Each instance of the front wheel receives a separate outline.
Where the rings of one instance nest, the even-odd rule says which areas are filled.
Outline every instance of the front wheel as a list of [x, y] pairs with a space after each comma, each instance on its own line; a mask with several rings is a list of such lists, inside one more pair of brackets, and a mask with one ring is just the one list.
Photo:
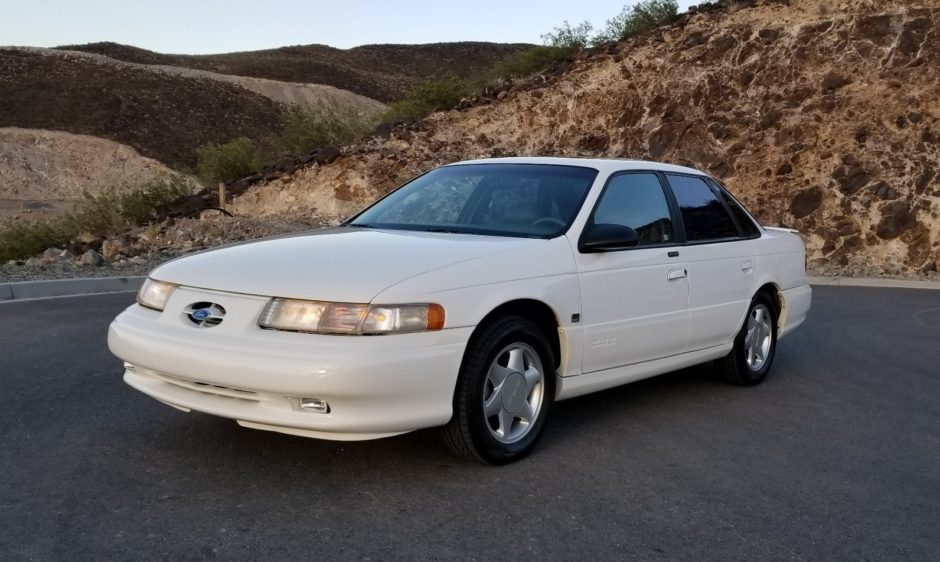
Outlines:
[[506, 317], [498, 320], [483, 329], [470, 342], [462, 364], [455, 393], [453, 418], [443, 429], [444, 440], [452, 451], [465, 458], [491, 464], [504, 464], [521, 459], [533, 449], [542, 434], [554, 395], [554, 359], [544, 335], [536, 325], [522, 317]]
[[732, 351], [725, 357], [716, 361], [718, 371], [722, 378], [730, 383], [747, 386], [756, 385], [764, 379], [769, 371], [775, 354], [777, 335], [777, 322], [778, 314], [775, 303], [765, 293], [760, 293], [752, 299], [744, 325], [736, 337]]

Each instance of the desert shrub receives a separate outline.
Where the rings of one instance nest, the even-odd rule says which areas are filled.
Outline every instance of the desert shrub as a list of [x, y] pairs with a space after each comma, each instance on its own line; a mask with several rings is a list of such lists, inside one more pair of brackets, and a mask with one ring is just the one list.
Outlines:
[[89, 233], [95, 236], [109, 236], [146, 223], [162, 212], [170, 209], [177, 201], [193, 192], [193, 183], [181, 177], [175, 177], [164, 180], [155, 180], [132, 190], [113, 188], [106, 188], [94, 195], [86, 193], [81, 201], [71, 210], [62, 215], [32, 223], [16, 224], [0, 232], [0, 262], [17, 259], [25, 259], [53, 246], [64, 244], [81, 234]]
[[282, 151], [294, 154], [306, 153], [328, 145], [342, 144], [351, 141], [369, 131], [372, 122], [353, 110], [325, 107], [319, 107], [311, 109], [292, 109], [287, 112], [282, 132], [275, 138], [273, 144]]
[[565, 20], [561, 26], [555, 27], [553, 31], [542, 35], [541, 38], [546, 46], [564, 49], [571, 51], [586, 47], [591, 43], [591, 34], [593, 27], [589, 22], [585, 21], [573, 27]]
[[232, 181], [250, 175], [262, 167], [263, 161], [258, 149], [252, 140], [247, 138], [239, 138], [227, 143], [221, 144], [210, 143], [197, 149], [197, 173], [200, 178], [211, 185], [215, 183]]
[[453, 107], [463, 98], [469, 95], [473, 89], [469, 82], [453, 74], [448, 74], [438, 78], [427, 80], [419, 85], [403, 100], [392, 103], [384, 116], [385, 121], [405, 120], [421, 118], [435, 111]]
[[47, 248], [58, 244], [61, 238], [55, 225], [47, 222], [16, 224], [0, 232], [0, 264], [10, 260], [27, 258], [43, 251]]
[[85, 193], [82, 201], [60, 219], [61, 225], [70, 236], [85, 232], [97, 235], [113, 235], [132, 227], [144, 224], [161, 212], [168, 210], [174, 203], [193, 192], [193, 185], [181, 177], [165, 180], [155, 180], [132, 190], [113, 188], [105, 188], [94, 194]]
[[509, 79], [526, 77], [549, 67], [572, 54], [570, 49], [552, 46], [540, 46], [508, 55], [497, 61], [483, 79], [487, 82], [492, 82], [501, 79]]
[[607, 21], [605, 28], [594, 36], [591, 42], [596, 45], [605, 43], [614, 42], [633, 36], [664, 24], [670, 23], [678, 17], [678, 3], [674, 0], [643, 0], [632, 6], [626, 6], [620, 14]]

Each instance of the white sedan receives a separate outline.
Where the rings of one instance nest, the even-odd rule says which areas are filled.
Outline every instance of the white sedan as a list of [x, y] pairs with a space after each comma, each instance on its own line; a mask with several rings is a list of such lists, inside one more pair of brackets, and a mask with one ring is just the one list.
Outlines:
[[812, 298], [805, 274], [805, 247], [796, 231], [763, 227], [717, 182], [695, 169], [644, 161], [543, 158], [506, 158], [463, 162], [434, 169], [400, 187], [339, 227], [224, 247], [171, 261], [154, 270], [139, 292], [138, 302], [116, 317], [109, 330], [109, 349], [126, 363], [125, 381], [132, 387], [175, 408], [231, 418], [246, 427], [325, 439], [356, 440], [379, 438], [439, 425], [450, 448], [464, 457], [498, 465], [519, 459], [533, 448], [543, 432], [554, 402], [713, 360], [726, 380], [747, 386], [761, 382], [770, 370], [778, 339], [804, 322]]

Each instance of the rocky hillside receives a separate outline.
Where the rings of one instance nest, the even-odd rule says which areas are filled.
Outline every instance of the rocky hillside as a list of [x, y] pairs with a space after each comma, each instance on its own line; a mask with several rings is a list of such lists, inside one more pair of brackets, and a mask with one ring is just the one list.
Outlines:
[[549, 75], [513, 85], [418, 123], [345, 149], [335, 162], [304, 168], [278, 180], [254, 185], [234, 203], [239, 212], [255, 215], [313, 210], [338, 216], [351, 213], [400, 182], [429, 167], [462, 159], [496, 155], [614, 156], [660, 160], [700, 167], [722, 179], [764, 223], [798, 227], [806, 237], [812, 266], [817, 270], [861, 274], [893, 274], [935, 271], [940, 254], [940, 64], [940, 9], [935, 1], [897, 1], [741, 0], [713, 5], [684, 14], [676, 24], [607, 48], [581, 53], [575, 61]]
[[447, 73], [454, 73], [463, 77], [472, 76], [492, 66], [498, 59], [532, 46], [521, 44], [502, 44], [479, 42], [467, 42], [414, 45], [367, 45], [345, 50], [322, 45], [291, 46], [268, 50], [210, 55], [171, 55], [109, 42], [64, 46], [60, 49], [100, 54], [114, 59], [150, 65], [165, 65], [210, 71], [216, 73], [281, 81], [325, 84], [385, 102], [400, 99], [421, 80]]

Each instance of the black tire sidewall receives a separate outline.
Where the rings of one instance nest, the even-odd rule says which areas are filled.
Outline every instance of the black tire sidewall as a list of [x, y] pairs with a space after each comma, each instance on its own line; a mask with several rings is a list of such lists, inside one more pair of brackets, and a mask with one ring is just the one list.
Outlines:
[[[479, 339], [471, 343], [477, 349], [469, 349], [468, 358], [472, 360], [462, 370], [461, 377], [468, 377], [462, 388], [470, 396], [459, 398], [468, 420], [471, 438], [476, 449], [485, 460], [494, 464], [502, 464], [517, 460], [528, 454], [542, 435], [554, 400], [555, 384], [555, 365], [553, 356], [544, 336], [535, 324], [522, 318], [511, 318], [495, 324]], [[543, 367], [544, 385], [541, 409], [533, 427], [525, 437], [517, 442], [509, 444], [500, 442], [491, 435], [483, 411], [482, 400], [486, 376], [490, 366], [499, 352], [509, 345], [518, 342], [531, 346], [539, 356]], [[495, 337], [495, 343], [489, 343]], [[486, 351], [480, 348], [486, 346]]]

